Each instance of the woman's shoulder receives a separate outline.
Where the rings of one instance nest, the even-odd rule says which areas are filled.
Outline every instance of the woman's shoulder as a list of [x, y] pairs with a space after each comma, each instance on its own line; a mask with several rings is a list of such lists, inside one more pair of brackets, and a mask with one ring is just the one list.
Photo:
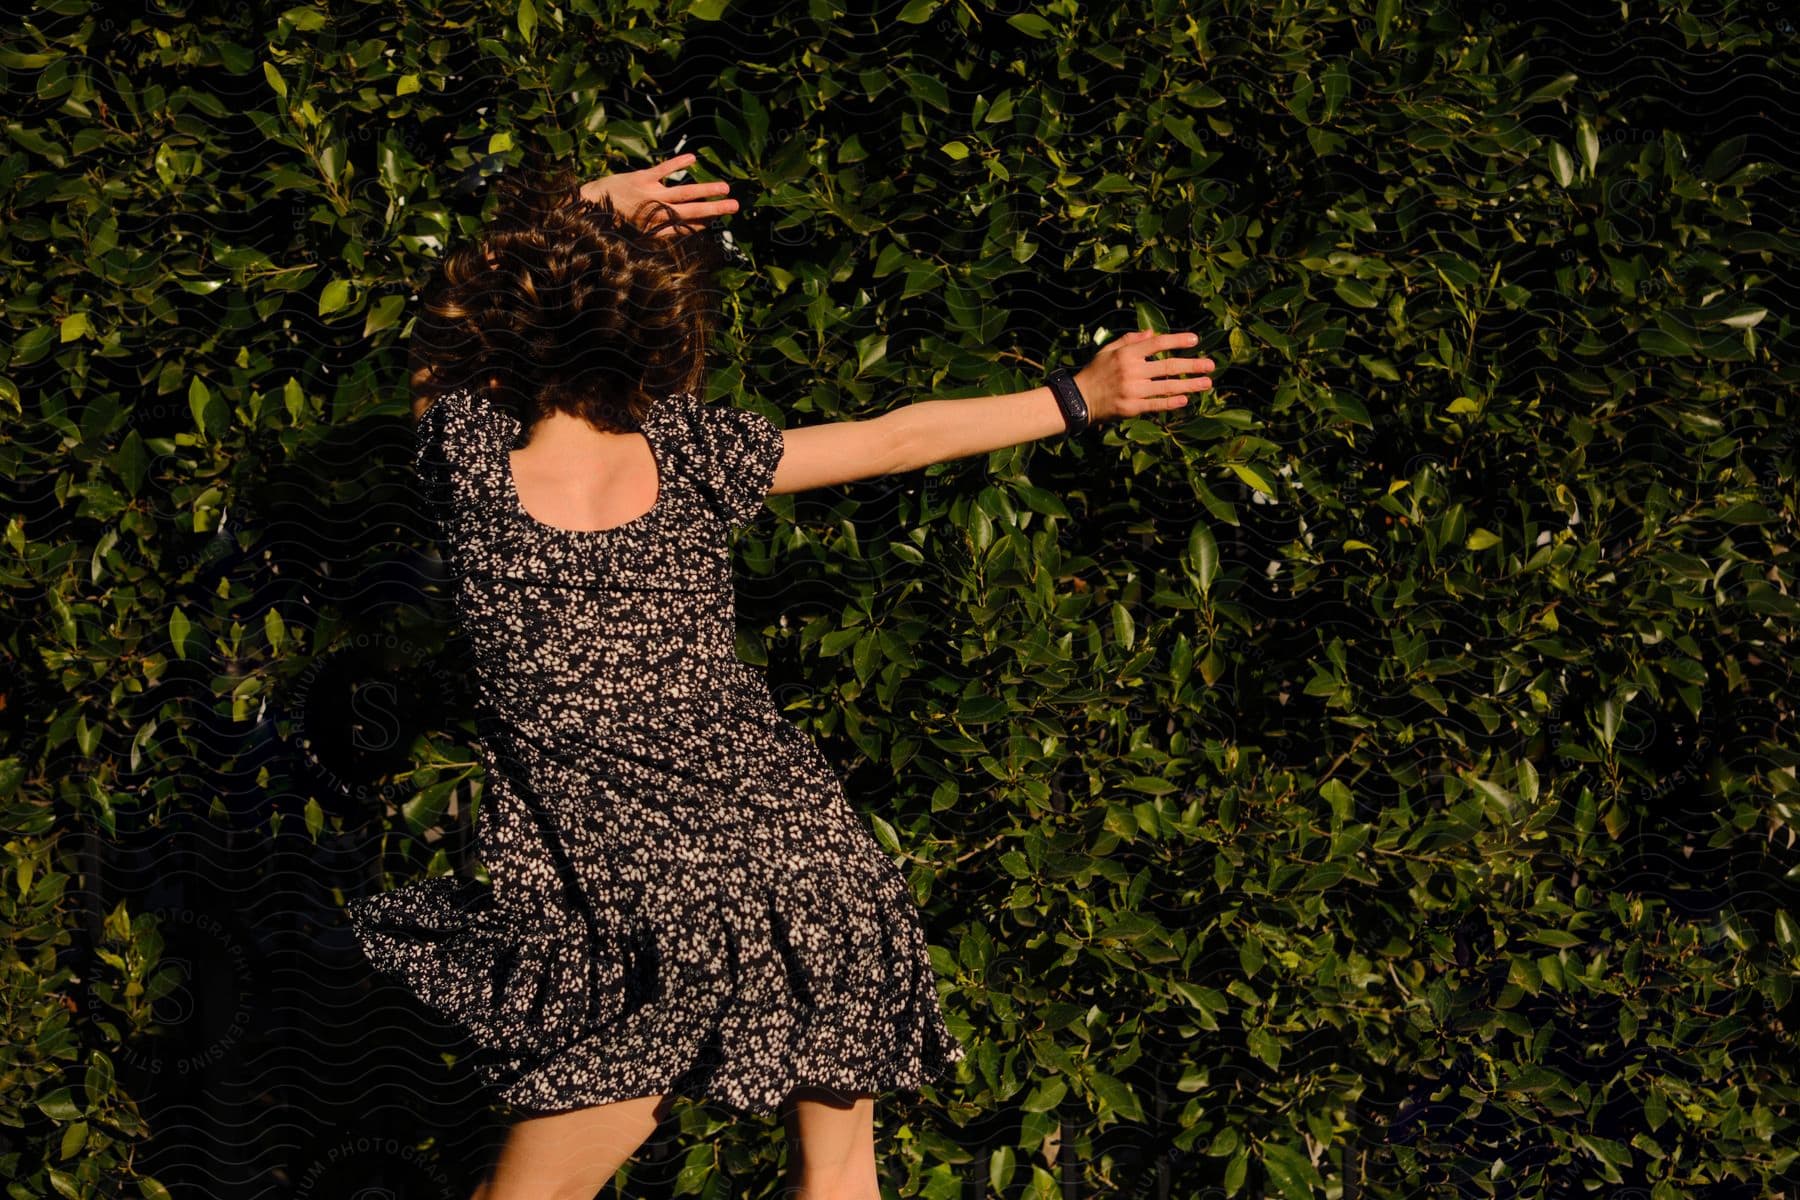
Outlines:
[[734, 432], [750, 426], [771, 425], [769, 419], [756, 410], [739, 404], [727, 398], [705, 400], [689, 389], [671, 393], [658, 403], [655, 415], [669, 414], [705, 430]]
[[766, 450], [770, 443], [780, 439], [780, 429], [762, 413], [726, 399], [704, 400], [692, 391], [669, 393], [650, 414], [666, 430], [673, 429], [684, 449], [696, 456], [708, 458], [721, 465], [730, 466], [734, 460]]
[[418, 414], [415, 430], [416, 439], [421, 443], [441, 443], [448, 457], [460, 450], [492, 450], [508, 448], [516, 441], [520, 430], [520, 421], [483, 395], [466, 388], [457, 388], [432, 395]]
[[665, 397], [651, 417], [664, 423], [658, 435], [670, 458], [679, 461], [709, 497], [713, 506], [733, 527], [752, 518], [760, 506], [784, 447], [782, 430], [763, 414], [725, 399], [706, 401], [689, 390]]

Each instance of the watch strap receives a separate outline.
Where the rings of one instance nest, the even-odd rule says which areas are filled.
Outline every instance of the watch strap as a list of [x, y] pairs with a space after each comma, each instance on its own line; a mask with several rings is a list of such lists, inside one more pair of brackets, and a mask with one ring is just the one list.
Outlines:
[[1060, 367], [1048, 373], [1047, 384], [1051, 389], [1065, 421], [1065, 433], [1070, 436], [1078, 434], [1087, 428], [1091, 422], [1090, 410], [1076, 383], [1072, 372], [1067, 367]]

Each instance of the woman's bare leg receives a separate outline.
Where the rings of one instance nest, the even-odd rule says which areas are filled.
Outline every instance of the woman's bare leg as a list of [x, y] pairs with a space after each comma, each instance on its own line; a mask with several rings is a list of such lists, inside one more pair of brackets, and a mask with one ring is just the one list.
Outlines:
[[873, 1141], [873, 1095], [815, 1087], [796, 1087], [782, 1103], [782, 1118], [788, 1132], [789, 1168], [782, 1190], [783, 1200], [879, 1200]]
[[849, 1196], [856, 1200], [880, 1200], [880, 1193], [875, 1150], [874, 1117], [874, 1097], [869, 1095], [858, 1102], [865, 1112], [857, 1124], [858, 1140], [845, 1181]]
[[511, 1127], [492, 1175], [470, 1200], [592, 1200], [650, 1135], [667, 1112], [669, 1096], [648, 1096], [580, 1108], [567, 1112], [523, 1119]]

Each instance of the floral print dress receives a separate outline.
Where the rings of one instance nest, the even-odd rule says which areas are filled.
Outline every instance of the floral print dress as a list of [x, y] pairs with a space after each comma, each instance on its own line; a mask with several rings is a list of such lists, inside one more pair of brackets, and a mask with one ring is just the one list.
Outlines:
[[348, 902], [352, 930], [369, 961], [465, 1030], [477, 1050], [470, 1064], [515, 1109], [535, 1116], [668, 1091], [715, 1100], [745, 1113], [771, 1115], [791, 1088], [804, 1084], [878, 1093], [933, 1082], [966, 1051], [946, 1026], [916, 907], [896, 865], [875, 842], [812, 739], [781, 715], [761, 674], [735, 656], [730, 532], [758, 516], [783, 448], [781, 431], [762, 415], [679, 391], [657, 401], [640, 424], [658, 467], [658, 497], [648, 513], [607, 530], [575, 531], [538, 522], [518, 501], [509, 454], [521, 437], [520, 421], [473, 391], [438, 396], [418, 424], [415, 463], [451, 564], [457, 616], [474, 650], [485, 786], [475, 833], [492, 884], [446, 874]]

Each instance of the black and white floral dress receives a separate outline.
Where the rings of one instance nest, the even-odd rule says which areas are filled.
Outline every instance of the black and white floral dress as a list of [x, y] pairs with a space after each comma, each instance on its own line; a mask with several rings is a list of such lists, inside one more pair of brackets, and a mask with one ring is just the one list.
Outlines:
[[966, 1052], [946, 1025], [916, 908], [897, 866], [873, 839], [813, 740], [779, 713], [762, 674], [736, 658], [730, 532], [758, 515], [783, 448], [781, 431], [758, 413], [681, 392], [659, 399], [640, 425], [658, 466], [658, 497], [648, 513], [609, 530], [573, 531], [538, 522], [520, 504], [510, 466], [521, 423], [477, 392], [457, 391], [437, 397], [418, 424], [415, 462], [452, 566], [457, 616], [474, 650], [485, 785], [475, 832], [492, 884], [448, 874], [348, 902], [353, 931], [371, 962], [465, 1029], [477, 1051], [470, 1063], [516, 1110], [536, 1115], [665, 1092], [717, 1100], [745, 1113], [771, 1115], [792, 1087], [807, 1084], [879, 1093], [933, 1082]]

